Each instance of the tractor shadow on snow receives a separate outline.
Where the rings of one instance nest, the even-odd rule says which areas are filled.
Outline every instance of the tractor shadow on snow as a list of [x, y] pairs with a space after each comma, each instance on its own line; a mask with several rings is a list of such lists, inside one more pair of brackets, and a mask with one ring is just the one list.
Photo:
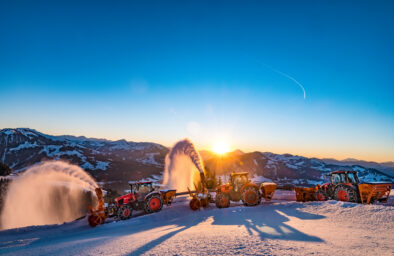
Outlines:
[[266, 239], [276, 239], [297, 241], [310, 242], [325, 242], [321, 238], [309, 235], [302, 232], [285, 223], [294, 217], [300, 220], [316, 220], [326, 218], [321, 215], [311, 214], [299, 210], [305, 206], [301, 204], [278, 205], [271, 203], [264, 203], [257, 207], [232, 207], [225, 209], [212, 209], [214, 206], [210, 205], [211, 209], [194, 212], [182, 216], [171, 220], [165, 223], [167, 225], [176, 225], [170, 232], [158, 238], [148, 242], [142, 246], [132, 251], [129, 255], [140, 255], [145, 253], [154, 247], [159, 245], [179, 233], [206, 221], [213, 219], [212, 225], [236, 225], [241, 227], [245, 227], [249, 234], [252, 236], [257, 234], [262, 241]]
[[[0, 244], [7, 245], [0, 249], [0, 253], [23, 251], [25, 246], [19, 245], [10, 249], [8, 242], [20, 239], [30, 241], [29, 250], [51, 253], [56, 253], [51, 246], [46, 248], [48, 244], [58, 244], [56, 251], [61, 254], [62, 249], [69, 254], [73, 252], [80, 254], [88, 252], [93, 248], [98, 248], [108, 243], [154, 229], [159, 228], [162, 235], [133, 248], [129, 248], [129, 252], [122, 251], [118, 254], [141, 255], [180, 233], [207, 221], [213, 226], [236, 225], [240, 227], [244, 227], [251, 236], [256, 236], [262, 241], [266, 239], [274, 239], [309, 242], [325, 242], [320, 238], [303, 233], [286, 223], [291, 217], [300, 220], [316, 220], [326, 218], [321, 215], [307, 213], [300, 210], [305, 206], [299, 203], [283, 204], [265, 202], [257, 207], [232, 207], [224, 209], [217, 209], [212, 203], [207, 209], [194, 212], [190, 211], [187, 206], [164, 208], [161, 212], [137, 217], [127, 220], [99, 226], [93, 229], [87, 226], [84, 219], [78, 222], [66, 224], [60, 230], [53, 226], [28, 232], [14, 230], [4, 232], [4, 235], [9, 233], [7, 239], [0, 239]], [[29, 239], [41, 237], [40, 233], [50, 230], [53, 236], [31, 241]], [[75, 249], [68, 243], [74, 240]], [[129, 237], [130, 243], [133, 244], [133, 238]], [[56, 233], [63, 233], [58, 237]]]

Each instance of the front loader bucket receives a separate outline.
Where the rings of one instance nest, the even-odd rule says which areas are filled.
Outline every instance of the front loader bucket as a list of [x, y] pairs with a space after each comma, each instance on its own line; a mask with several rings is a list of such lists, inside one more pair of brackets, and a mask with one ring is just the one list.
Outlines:
[[364, 183], [358, 185], [360, 196], [361, 203], [365, 203], [367, 204], [372, 203], [378, 201], [385, 203], [387, 202], [390, 194], [390, 191], [392, 187], [392, 183], [383, 183], [379, 184], [369, 183]]
[[273, 183], [265, 182], [261, 184], [260, 187], [262, 197], [267, 201], [270, 201], [273, 197], [275, 191], [277, 187], [277, 184]]
[[296, 195], [296, 201], [301, 202], [314, 201], [316, 200], [316, 196], [315, 195], [318, 189], [318, 186], [314, 187], [296, 187], [294, 188]]

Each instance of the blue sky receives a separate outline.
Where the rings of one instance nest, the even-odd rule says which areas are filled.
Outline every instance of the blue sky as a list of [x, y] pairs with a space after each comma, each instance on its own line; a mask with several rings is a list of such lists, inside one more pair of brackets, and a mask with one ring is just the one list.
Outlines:
[[[179, 139], [189, 137], [201, 148], [210, 148], [215, 141], [226, 140], [233, 149], [269, 151], [309, 156], [342, 158], [351, 157], [368, 160], [383, 161], [394, 161], [394, 15], [394, 1], [115, 1], [1, 1], [0, 6], [0, 127], [28, 127], [52, 134], [69, 134], [112, 139], [125, 139], [135, 141], [153, 141], [170, 146]], [[303, 85], [306, 91], [306, 100], [300, 87], [293, 81], [279, 72], [289, 75]]]

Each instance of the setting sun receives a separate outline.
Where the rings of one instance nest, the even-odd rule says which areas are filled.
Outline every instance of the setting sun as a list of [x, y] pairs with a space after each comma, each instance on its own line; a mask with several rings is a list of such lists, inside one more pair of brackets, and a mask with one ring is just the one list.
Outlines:
[[226, 153], [230, 151], [230, 147], [229, 146], [226, 142], [221, 141], [214, 143], [214, 144], [212, 148], [212, 151], [216, 153], [217, 154], [221, 155]]

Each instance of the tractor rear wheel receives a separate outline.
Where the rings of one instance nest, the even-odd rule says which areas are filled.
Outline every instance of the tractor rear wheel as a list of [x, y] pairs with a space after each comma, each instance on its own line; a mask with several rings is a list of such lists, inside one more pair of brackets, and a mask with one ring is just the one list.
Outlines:
[[220, 193], [219, 192], [216, 196], [215, 203], [216, 201], [216, 206], [219, 208], [228, 208], [230, 204], [230, 199], [228, 194]]
[[319, 189], [316, 193], [315, 196], [316, 200], [319, 201], [327, 201], [328, 199], [328, 197], [324, 190]]
[[339, 185], [335, 190], [334, 197], [335, 195], [335, 200], [347, 202], [357, 202], [357, 194], [355, 190], [347, 186]]
[[245, 206], [254, 206], [259, 204], [261, 199], [258, 191], [256, 188], [249, 186], [245, 188], [244, 188], [242, 192], [242, 200]]
[[163, 206], [163, 202], [160, 195], [152, 195], [145, 201], [145, 205], [144, 209], [146, 213], [158, 212], [161, 211], [161, 210]]
[[118, 213], [118, 218], [122, 220], [125, 220], [130, 218], [132, 214], [132, 208], [128, 205], [123, 205], [119, 208]]

